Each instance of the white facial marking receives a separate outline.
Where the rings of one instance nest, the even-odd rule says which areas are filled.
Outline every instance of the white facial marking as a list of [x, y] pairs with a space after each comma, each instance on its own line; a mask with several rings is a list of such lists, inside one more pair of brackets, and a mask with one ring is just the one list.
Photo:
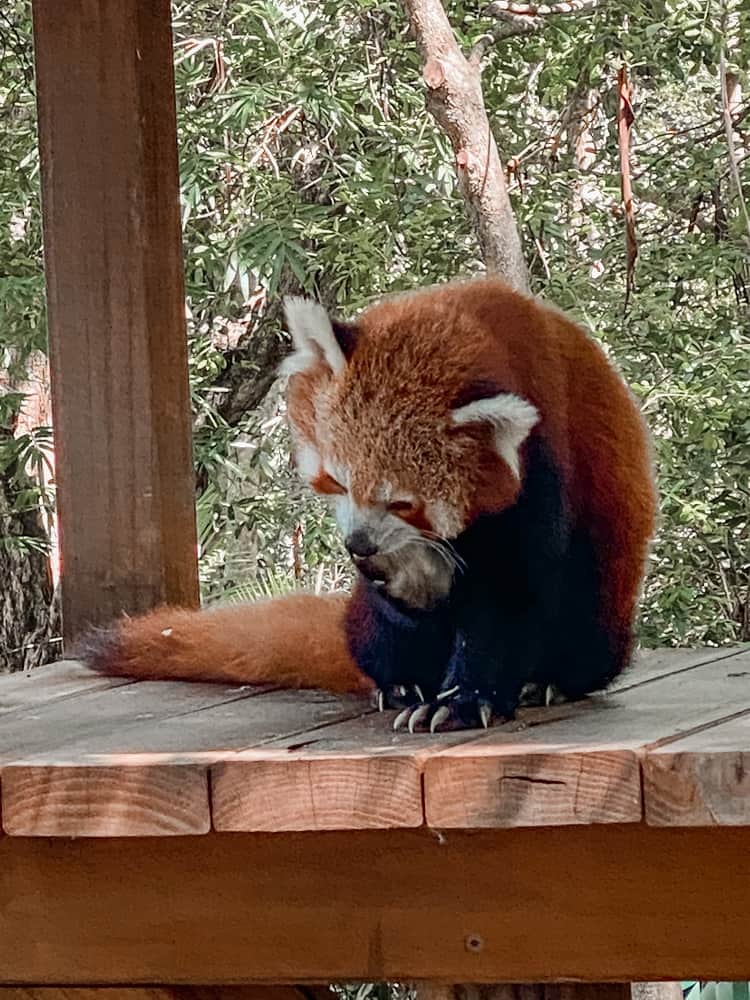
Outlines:
[[352, 532], [354, 527], [354, 506], [350, 497], [348, 494], [331, 496], [331, 502], [335, 519], [341, 535], [342, 539], [346, 539]]
[[392, 500], [394, 489], [392, 484], [388, 481], [383, 481], [376, 490], [376, 497], [379, 502], [388, 503]]
[[291, 333], [295, 350], [280, 366], [279, 373], [288, 375], [305, 371], [319, 361], [321, 351], [325, 361], [335, 374], [343, 370], [346, 364], [346, 359], [335, 337], [330, 319], [323, 306], [311, 300], [298, 297], [285, 297], [284, 302], [284, 311], [288, 328]]
[[342, 466], [338, 466], [325, 460], [324, 465], [324, 471], [342, 486], [348, 490], [351, 485], [351, 475], [350, 470]]
[[483, 422], [492, 424], [495, 431], [495, 447], [498, 454], [508, 465], [516, 477], [520, 475], [518, 453], [521, 445], [532, 429], [540, 420], [540, 413], [531, 403], [519, 396], [509, 393], [501, 393], [493, 397], [477, 400], [452, 411], [453, 423], [459, 425]]
[[295, 449], [296, 467], [301, 478], [308, 483], [317, 475], [320, 468], [321, 459], [319, 453], [312, 444], [300, 440], [296, 445]]
[[438, 500], [427, 504], [425, 513], [434, 531], [444, 538], [449, 539], [455, 538], [460, 533], [464, 526], [460, 512], [443, 500]]

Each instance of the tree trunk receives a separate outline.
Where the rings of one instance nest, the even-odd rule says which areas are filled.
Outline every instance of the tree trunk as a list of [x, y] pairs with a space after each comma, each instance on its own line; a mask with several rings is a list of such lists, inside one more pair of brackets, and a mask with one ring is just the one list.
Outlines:
[[462, 53], [440, 0], [404, 0], [416, 42], [424, 62], [423, 77], [428, 91], [427, 106], [434, 119], [450, 140], [456, 157], [456, 170], [469, 217], [476, 233], [480, 249], [487, 271], [501, 275], [509, 284], [523, 291], [528, 290], [528, 276], [519, 234], [510, 202], [503, 169], [484, 103], [481, 82], [481, 52], [479, 48], [468, 60]]

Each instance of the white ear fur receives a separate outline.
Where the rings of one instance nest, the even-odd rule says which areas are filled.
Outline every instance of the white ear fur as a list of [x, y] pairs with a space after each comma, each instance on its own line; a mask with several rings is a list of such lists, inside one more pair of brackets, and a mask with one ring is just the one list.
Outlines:
[[330, 319], [323, 306], [311, 300], [299, 297], [285, 297], [283, 304], [287, 325], [292, 337], [295, 350], [280, 366], [280, 373], [288, 375], [304, 371], [320, 360], [318, 350], [334, 373], [342, 371], [346, 364], [346, 359], [335, 337]]
[[519, 463], [518, 452], [521, 445], [532, 429], [540, 420], [540, 413], [531, 403], [519, 396], [509, 393], [501, 393], [495, 396], [474, 401], [452, 411], [453, 424], [461, 425], [482, 422], [493, 424], [495, 432], [495, 447], [501, 458], [506, 462], [517, 477], [519, 476]]

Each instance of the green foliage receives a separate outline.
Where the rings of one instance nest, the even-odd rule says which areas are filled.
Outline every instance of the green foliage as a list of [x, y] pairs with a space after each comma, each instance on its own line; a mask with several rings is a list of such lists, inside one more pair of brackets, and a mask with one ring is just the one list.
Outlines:
[[36, 135], [36, 112], [32, 79], [30, 11], [24, 0], [8, 0], [0, 14], [0, 130], [3, 140], [0, 156], [0, 372], [20, 373], [31, 350], [46, 348], [43, 301], [44, 287], [38, 181], [38, 161]]

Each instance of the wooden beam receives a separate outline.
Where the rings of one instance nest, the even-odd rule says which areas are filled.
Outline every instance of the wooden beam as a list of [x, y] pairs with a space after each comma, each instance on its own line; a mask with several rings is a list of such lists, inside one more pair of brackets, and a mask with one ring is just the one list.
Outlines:
[[146, 988], [145, 987], [101, 987], [70, 989], [51, 987], [0, 987], [0, 1000], [320, 1000], [324, 997], [334, 1000], [334, 995], [326, 987], [258, 986], [215, 987], [205, 986], [154, 986]]
[[100, 624], [123, 611], [138, 612], [164, 601], [195, 607], [198, 601], [195, 522], [176, 139], [176, 124], [169, 0], [33, 0], [53, 413], [55, 426], [62, 563], [62, 595], [65, 638], [69, 639], [88, 623]]
[[395, 831], [289, 834], [209, 834], [205, 836], [78, 840], [0, 837], [0, 983], [40, 985], [367, 981], [419, 981], [479, 983], [564, 981], [613, 982], [690, 978], [745, 980], [750, 978], [747, 919], [750, 908], [750, 863], [746, 829], [726, 828], [673, 830], [632, 824], [476, 832]]

